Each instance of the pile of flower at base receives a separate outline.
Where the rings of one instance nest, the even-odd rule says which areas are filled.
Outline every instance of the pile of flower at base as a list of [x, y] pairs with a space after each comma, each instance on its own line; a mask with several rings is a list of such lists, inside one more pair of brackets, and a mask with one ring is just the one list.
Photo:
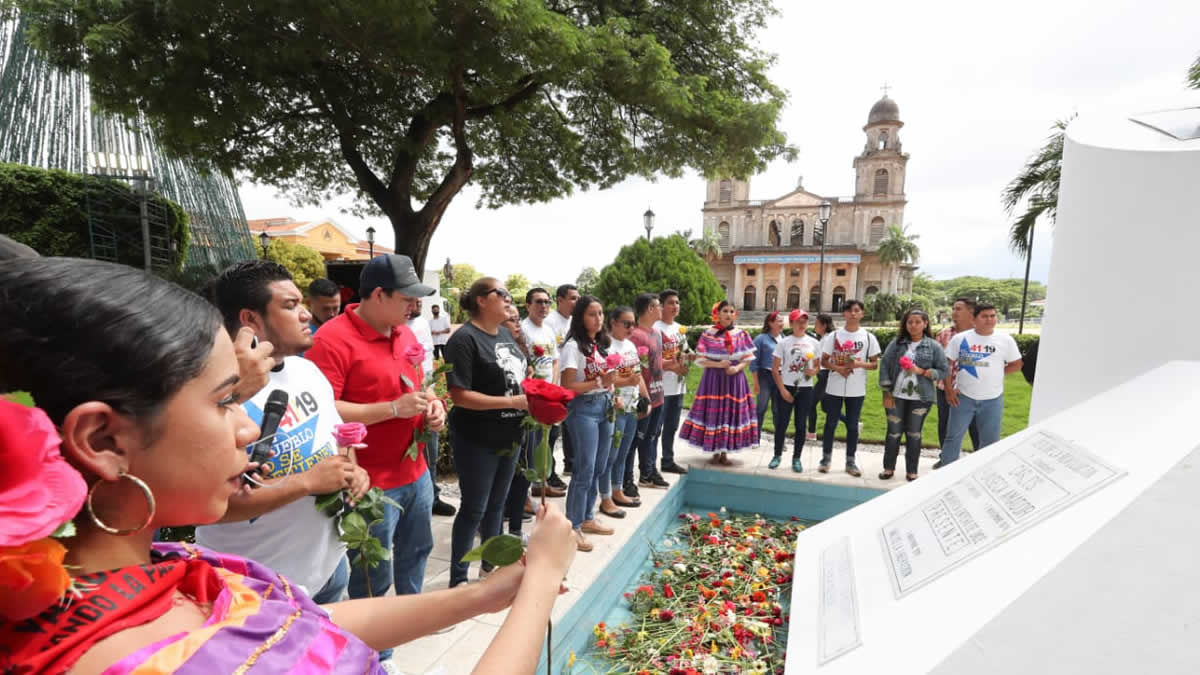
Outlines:
[[572, 654], [567, 669], [577, 675], [584, 672], [677, 675], [731, 673], [768, 675], [783, 672], [788, 617], [783, 605], [790, 593], [797, 536], [806, 526], [797, 519], [783, 522], [755, 516], [731, 515], [723, 507], [720, 513], [680, 514], [681, 524], [666, 540], [666, 550], [652, 551], [653, 569], [642, 577], [636, 590], [625, 594], [633, 618], [617, 627], [596, 624], [592, 648], [578, 661]]

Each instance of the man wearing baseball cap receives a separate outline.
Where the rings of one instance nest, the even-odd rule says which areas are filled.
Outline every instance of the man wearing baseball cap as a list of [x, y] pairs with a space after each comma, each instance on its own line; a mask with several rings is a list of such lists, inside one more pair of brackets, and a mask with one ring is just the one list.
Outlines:
[[[419, 298], [433, 294], [436, 290], [422, 284], [410, 258], [402, 255], [379, 255], [368, 261], [360, 276], [360, 303], [347, 306], [345, 312], [324, 324], [306, 355], [326, 376], [333, 388], [337, 410], [344, 421], [367, 424], [366, 448], [357, 452], [358, 463], [367, 470], [373, 487], [378, 487], [403, 508], [386, 505], [383, 522], [371, 528], [371, 534], [392, 550], [392, 561], [379, 564], [366, 575], [351, 552], [350, 598], [385, 595], [394, 582], [397, 595], [421, 593], [426, 561], [432, 549], [431, 512], [434, 497], [431, 477], [422, 451], [410, 457], [408, 451], [415, 434], [425, 427], [436, 432], [444, 426], [446, 409], [431, 387], [424, 388], [424, 350], [406, 323]], [[381, 651], [381, 660], [388, 660], [392, 650]]]

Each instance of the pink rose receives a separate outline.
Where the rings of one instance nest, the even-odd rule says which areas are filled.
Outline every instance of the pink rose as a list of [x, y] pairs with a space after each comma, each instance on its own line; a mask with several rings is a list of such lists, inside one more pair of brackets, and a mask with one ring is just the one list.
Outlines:
[[912, 369], [915, 365], [912, 359], [907, 356], [904, 356], [899, 359], [899, 364], [902, 369], [907, 370]]
[[637, 347], [637, 353], [640, 358], [648, 356], [649, 351], [648, 347], [644, 345]]
[[414, 343], [405, 349], [404, 356], [412, 366], [419, 367], [423, 364], [425, 357], [425, 349], [420, 343]]
[[607, 369], [612, 370], [618, 368], [621, 364], [622, 358], [619, 354], [611, 353], [605, 359], [605, 365]]
[[842, 351], [855, 351], [855, 342], [847, 340], [842, 345]]
[[0, 475], [0, 547], [16, 547], [47, 537], [78, 512], [86, 496], [87, 487], [81, 475], [63, 459], [59, 450], [61, 441], [53, 424], [41, 409], [28, 407], [10, 401], [0, 400], [0, 465], [5, 469]]
[[367, 430], [365, 425], [361, 423], [344, 423], [334, 426], [334, 434], [336, 442], [339, 447], [346, 447], [360, 443], [364, 440], [367, 434]]

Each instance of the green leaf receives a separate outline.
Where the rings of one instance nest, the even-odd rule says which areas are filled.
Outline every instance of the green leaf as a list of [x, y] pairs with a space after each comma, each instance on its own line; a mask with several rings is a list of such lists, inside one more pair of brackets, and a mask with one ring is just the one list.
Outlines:
[[488, 539], [481, 547], [483, 560], [498, 567], [510, 565], [519, 561], [524, 553], [524, 547], [520, 538], [512, 535], [504, 534]]
[[442, 364], [435, 368], [432, 374], [434, 376], [440, 375], [451, 372], [453, 369], [453, 364], [448, 362], [443, 362]]
[[513, 456], [518, 450], [520, 446], [520, 443], [515, 443], [510, 447], [501, 449], [496, 451], [496, 457], [506, 457]]
[[419, 455], [419, 448], [417, 440], [415, 436], [412, 443], [405, 454], [405, 458], [406, 457], [411, 460], [416, 461]]
[[539, 482], [541, 479], [538, 474], [534, 469], [524, 469], [523, 474], [526, 480], [532, 483]]
[[483, 560], [482, 559], [484, 545], [481, 545], [468, 552], [461, 558], [460, 562], [470, 562]]
[[356, 540], [362, 539], [364, 536], [368, 536], [368, 529], [366, 521], [361, 513], [356, 511], [347, 514], [341, 521], [341, 527], [346, 536], [350, 537]]
[[76, 532], [75, 524], [71, 521], [67, 521], [58, 527], [50, 536], [56, 538], [69, 538], [75, 536]]

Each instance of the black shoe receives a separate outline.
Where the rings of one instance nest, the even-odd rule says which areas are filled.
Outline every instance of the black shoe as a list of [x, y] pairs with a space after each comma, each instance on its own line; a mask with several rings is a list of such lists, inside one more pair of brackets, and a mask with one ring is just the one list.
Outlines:
[[687, 468], [681, 466], [673, 462], [663, 466], [661, 470], [665, 472], [683, 475], [688, 473]]
[[547, 482], [551, 487], [564, 490], [568, 487], [556, 473], [550, 476], [547, 480]]
[[529, 522], [534, 519], [534, 515], [524, 511], [522, 513], [522, 522]]
[[651, 488], [664, 489], [670, 487], [670, 484], [657, 472], [652, 472], [651, 474], [642, 477], [639, 482], [639, 486]]
[[852, 464], [847, 464], [845, 469], [846, 473], [854, 477], [860, 477], [862, 474], [856, 465]]
[[622, 492], [627, 497], [632, 498], [636, 498], [640, 497], [638, 486], [633, 481], [629, 481], [624, 484]]
[[932, 466], [932, 469], [936, 470], [941, 468], [943, 465], [940, 459]]
[[432, 508], [433, 515], [444, 516], [454, 516], [456, 513], [456, 509], [454, 506], [435, 498]]
[[565, 476], [569, 476], [573, 473], [573, 469], [572, 465], [568, 464], [564, 464], [562, 475]]

